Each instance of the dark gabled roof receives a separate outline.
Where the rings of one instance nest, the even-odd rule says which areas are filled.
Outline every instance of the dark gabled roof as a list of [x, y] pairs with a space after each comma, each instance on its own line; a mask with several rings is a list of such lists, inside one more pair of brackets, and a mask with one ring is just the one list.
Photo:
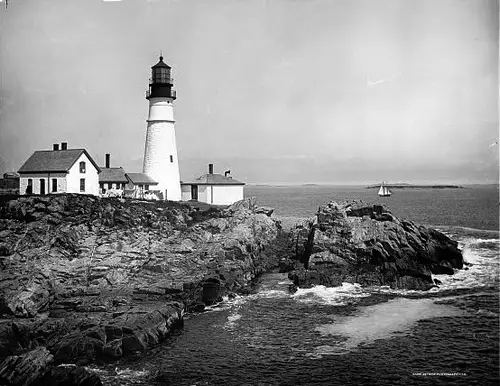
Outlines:
[[4, 179], [15, 179], [20, 177], [18, 173], [16, 172], [5, 172], [3, 175]]
[[155, 185], [159, 183], [145, 173], [126, 173], [126, 175], [129, 179], [134, 185], [142, 184]]
[[52, 172], [68, 172], [69, 170], [79, 158], [84, 153], [98, 171], [98, 172], [102, 171], [85, 149], [69, 149], [67, 150], [57, 150], [35, 151], [21, 167], [18, 171], [18, 173], [29, 173]]
[[230, 177], [225, 176], [220, 174], [205, 174], [192, 181], [182, 181], [181, 184], [184, 185], [245, 185], [245, 183], [241, 182]]
[[165, 67], [170, 69], [171, 67], [167, 65], [167, 64], [163, 62], [163, 56], [161, 56], [159, 57], [159, 61], [156, 65], [152, 66], [152, 68]]
[[101, 168], [101, 173], [99, 173], [99, 182], [102, 183], [128, 183], [128, 180], [122, 167], [104, 168], [105, 167]]

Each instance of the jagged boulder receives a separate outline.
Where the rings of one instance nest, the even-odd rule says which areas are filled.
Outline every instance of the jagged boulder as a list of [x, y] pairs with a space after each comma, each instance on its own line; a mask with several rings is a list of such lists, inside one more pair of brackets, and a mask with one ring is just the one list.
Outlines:
[[73, 316], [73, 320], [65, 320], [66, 324], [64, 328], [68, 333], [48, 341], [48, 346], [55, 355], [56, 359], [69, 359], [92, 358], [105, 356], [113, 358], [118, 358], [126, 354], [138, 351], [144, 351], [162, 341], [176, 328], [183, 324], [183, 305], [179, 303], [160, 304], [156, 302], [132, 306], [118, 307], [112, 312], [103, 312], [92, 314], [86, 313], [77, 318]]
[[416, 225], [412, 222], [398, 219], [382, 206], [368, 206], [358, 202], [348, 202], [340, 203], [333, 202], [320, 207], [315, 218], [297, 224], [289, 236], [295, 244], [294, 259], [302, 263], [303, 267], [292, 271], [289, 276], [297, 286], [303, 287], [318, 284], [330, 286], [337, 286], [344, 282], [357, 283], [365, 285], [388, 285], [394, 288], [401, 288], [427, 290], [434, 285], [431, 274], [453, 274], [455, 269], [461, 269], [463, 265], [463, 257], [456, 243], [443, 234], [435, 230]]
[[21, 355], [7, 357], [0, 365], [0, 384], [8, 386], [41, 386], [45, 385], [60, 386], [66, 385], [77, 386], [102, 386], [102, 383], [98, 375], [84, 367], [69, 365], [53, 366], [53, 355], [44, 347], [38, 347]]
[[0, 365], [0, 384], [4, 385], [27, 386], [35, 384], [38, 381], [44, 376], [53, 360], [53, 355], [44, 347], [40, 347], [21, 355], [7, 357]]
[[85, 367], [70, 365], [61, 365], [59, 366], [55, 366], [50, 368], [42, 379], [39, 385], [64, 386], [102, 386], [103, 384], [99, 376]]

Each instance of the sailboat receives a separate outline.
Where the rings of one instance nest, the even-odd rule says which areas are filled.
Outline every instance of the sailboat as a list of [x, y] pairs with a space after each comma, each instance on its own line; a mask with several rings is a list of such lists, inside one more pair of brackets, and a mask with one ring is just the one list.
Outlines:
[[391, 196], [392, 193], [389, 189], [389, 188], [385, 186], [383, 180], [380, 187], [380, 188], [378, 192], [378, 195], [382, 197], [387, 197]]

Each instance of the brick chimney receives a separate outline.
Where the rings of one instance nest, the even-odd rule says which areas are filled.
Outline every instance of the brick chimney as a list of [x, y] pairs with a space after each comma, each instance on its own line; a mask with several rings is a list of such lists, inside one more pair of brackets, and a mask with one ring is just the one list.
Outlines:
[[110, 155], [109, 153], [105, 155], [105, 166], [106, 168], [110, 168]]
[[59, 144], [53, 144], [53, 149], [54, 151], [58, 151], [59, 149]]
[[209, 166], [209, 174], [213, 174], [213, 164], [211, 163], [207, 166]]
[[67, 142], [62, 142], [61, 145], [61, 150], [67, 150]]

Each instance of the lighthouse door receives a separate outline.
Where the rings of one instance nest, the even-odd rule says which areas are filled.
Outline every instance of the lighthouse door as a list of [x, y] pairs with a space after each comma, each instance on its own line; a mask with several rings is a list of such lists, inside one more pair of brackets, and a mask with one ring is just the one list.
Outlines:
[[198, 199], [198, 186], [196, 185], [191, 185], [191, 199], [197, 201]]

